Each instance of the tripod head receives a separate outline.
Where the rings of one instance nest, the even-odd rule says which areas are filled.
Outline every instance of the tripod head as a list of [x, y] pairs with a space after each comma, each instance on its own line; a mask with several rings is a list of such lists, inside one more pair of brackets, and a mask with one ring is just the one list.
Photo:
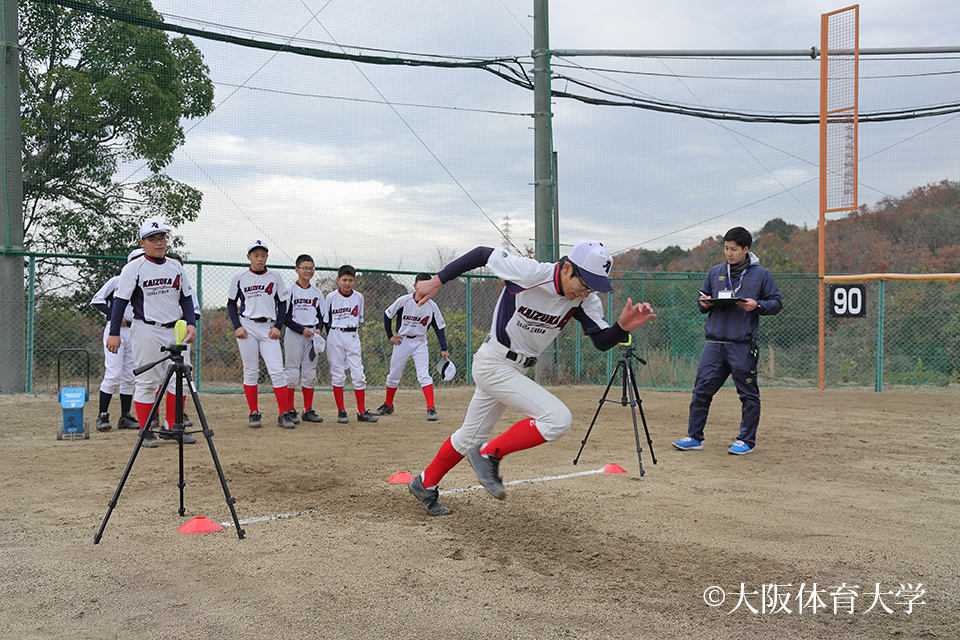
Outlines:
[[634, 353], [635, 348], [632, 344], [632, 335], [628, 334], [627, 338], [618, 345], [623, 355], [620, 357], [623, 359], [628, 360], [632, 358], [637, 359], [642, 365], [647, 365], [647, 361]]
[[183, 364], [183, 354], [188, 345], [182, 344], [170, 344], [164, 347], [160, 347], [160, 352], [168, 352], [168, 355], [161, 359], [154, 362], [143, 365], [137, 368], [133, 372], [135, 376], [140, 375], [167, 360], [171, 360], [175, 363], [179, 364]]

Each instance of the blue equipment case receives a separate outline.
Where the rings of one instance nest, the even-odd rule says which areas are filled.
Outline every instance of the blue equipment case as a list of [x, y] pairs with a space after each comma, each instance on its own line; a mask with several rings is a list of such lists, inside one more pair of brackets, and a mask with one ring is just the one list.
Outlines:
[[[73, 440], [77, 438], [90, 439], [89, 424], [83, 417], [85, 403], [89, 400], [90, 372], [90, 352], [86, 349], [61, 349], [58, 353], [57, 361], [58, 381], [58, 400], [62, 409], [62, 423], [58, 429], [56, 435], [57, 440], [62, 440], [65, 436]], [[61, 383], [61, 365], [62, 355], [66, 352], [79, 352], [86, 355], [86, 387], [63, 387]]]

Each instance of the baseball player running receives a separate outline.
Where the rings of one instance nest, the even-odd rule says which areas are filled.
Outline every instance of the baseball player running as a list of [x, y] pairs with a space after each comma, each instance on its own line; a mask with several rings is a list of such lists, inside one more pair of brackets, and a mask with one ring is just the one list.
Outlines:
[[268, 246], [259, 239], [249, 243], [247, 256], [251, 266], [233, 274], [228, 290], [227, 310], [234, 328], [242, 363], [244, 392], [249, 408], [249, 428], [259, 428], [263, 425], [258, 405], [259, 358], [262, 357], [272, 382], [273, 390], [279, 408], [278, 425], [284, 428], [295, 428], [289, 412], [293, 408], [289, 401], [279, 338], [285, 318], [288, 294], [284, 282], [277, 272], [267, 268]]
[[[165, 257], [168, 240], [168, 228], [159, 220], [148, 220], [139, 228], [140, 243], [146, 254], [127, 263], [120, 274], [112, 307], [107, 350], [118, 354], [121, 344], [120, 332], [126, 307], [129, 303], [133, 308], [130, 339], [135, 367], [162, 359], [165, 355], [159, 349], [176, 342], [175, 323], [183, 317], [187, 325], [185, 343], [192, 344], [196, 338], [196, 327], [192, 295], [193, 291], [181, 264]], [[147, 419], [166, 371], [166, 367], [156, 366], [136, 377], [133, 401], [141, 430], [147, 427]], [[166, 420], [163, 426], [167, 431], [183, 429], [183, 425], [175, 424], [175, 389], [168, 389], [166, 400]], [[142, 447], [157, 447], [159, 442], [151, 430], [143, 436]], [[183, 434], [184, 443], [197, 442], [191, 434]]]
[[[109, 406], [113, 395], [119, 388], [121, 407], [121, 414], [117, 424], [118, 429], [138, 429], [137, 419], [130, 415], [135, 384], [134, 377], [133, 353], [130, 342], [130, 325], [133, 319], [133, 308], [128, 306], [125, 310], [120, 331], [120, 346], [116, 354], [107, 349], [107, 343], [110, 333], [110, 319], [114, 295], [119, 279], [119, 274], [107, 281], [96, 293], [91, 301], [91, 305], [103, 313], [107, 320], [103, 336], [104, 366], [104, 376], [100, 386], [99, 403], [99, 410], [95, 425], [98, 431], [107, 432], [113, 427], [110, 423]], [[144, 255], [144, 250], [140, 248], [134, 250], [128, 255], [127, 262]]]
[[[419, 306], [414, 299], [415, 293], [398, 297], [384, 313], [384, 327], [388, 338], [394, 345], [392, 352], [389, 372], [386, 381], [386, 399], [383, 405], [373, 411], [373, 415], [389, 415], [394, 413], [393, 401], [407, 360], [412, 357], [415, 364], [418, 382], [420, 383], [426, 401], [428, 421], [436, 421], [438, 416], [434, 403], [433, 380], [429, 373], [429, 351], [426, 337], [427, 327], [432, 326], [437, 336], [443, 358], [449, 358], [444, 330], [446, 326], [438, 306], [431, 300]], [[415, 283], [431, 280], [430, 274], [418, 273], [415, 277]], [[397, 321], [396, 331], [392, 328], [395, 317]]]
[[[431, 516], [448, 515], [452, 510], [438, 503], [438, 484], [445, 474], [467, 455], [482, 485], [498, 500], [506, 496], [499, 470], [500, 460], [506, 455], [559, 439], [571, 427], [572, 415], [563, 402], [527, 376], [526, 372], [572, 318], [577, 320], [599, 350], [608, 350], [627, 338], [629, 332], [656, 316], [648, 303], [634, 304], [629, 298], [615, 325], [609, 327], [604, 319], [601, 301], [595, 292], [613, 291], [608, 278], [614, 260], [599, 242], [584, 239], [574, 245], [569, 254], [555, 263], [544, 263], [511, 254], [505, 250], [479, 247], [450, 263], [429, 281], [422, 282], [417, 289], [417, 300], [424, 305], [447, 282], [472, 269], [485, 266], [506, 282], [493, 313], [490, 333], [475, 354], [472, 367], [476, 388], [462, 426], [445, 441], [428, 467], [408, 484], [409, 490], [423, 505]], [[508, 407], [530, 416], [513, 425], [497, 438], [489, 440], [492, 429]]]
[[328, 330], [327, 358], [330, 366], [331, 378], [335, 401], [338, 408], [338, 423], [345, 423], [349, 421], [345, 408], [344, 396], [345, 370], [349, 368], [357, 404], [358, 422], [377, 422], [378, 418], [370, 413], [365, 407], [365, 379], [359, 335], [359, 330], [364, 321], [363, 295], [353, 289], [356, 279], [356, 270], [350, 265], [342, 265], [338, 271], [337, 289], [326, 295], [325, 304], [329, 321]]
[[312, 406], [316, 381], [319, 355], [316, 343], [323, 344], [322, 331], [326, 323], [324, 312], [324, 295], [311, 282], [315, 272], [315, 264], [311, 256], [302, 253], [296, 260], [297, 279], [290, 288], [285, 323], [284, 345], [288, 399], [288, 404], [291, 408], [290, 417], [296, 423], [300, 422], [295, 407], [295, 391], [298, 379], [301, 383], [304, 409], [302, 415], [303, 421], [319, 423], [324, 419], [316, 413]]

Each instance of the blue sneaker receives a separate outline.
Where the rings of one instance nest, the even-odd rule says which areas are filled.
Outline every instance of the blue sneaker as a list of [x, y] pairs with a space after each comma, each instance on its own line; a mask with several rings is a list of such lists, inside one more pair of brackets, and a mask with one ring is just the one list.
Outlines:
[[742, 441], [738, 440], [728, 449], [728, 453], [738, 455], [745, 455], [751, 453], [754, 449], [747, 445]]
[[678, 441], [672, 442], [672, 444], [675, 448], [683, 451], [692, 450], [702, 450], [703, 448], [702, 442], [688, 436]]

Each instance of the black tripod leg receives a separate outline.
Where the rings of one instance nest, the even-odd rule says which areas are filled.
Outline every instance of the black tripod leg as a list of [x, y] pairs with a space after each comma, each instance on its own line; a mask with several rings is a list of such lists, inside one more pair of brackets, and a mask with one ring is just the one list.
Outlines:
[[221, 485], [237, 531], [238, 539], [243, 540], [246, 532], [241, 528], [234, 505], [237, 500], [230, 494], [223, 471], [212, 440], [213, 432], [208, 425], [197, 393], [188, 374], [187, 382], [198, 418], [203, 429], [203, 433], [209, 446], [210, 452], [216, 468]]
[[629, 391], [630, 397], [629, 405], [630, 405], [636, 443], [640, 476], [642, 477], [646, 474], [643, 467], [641, 453], [642, 449], [639, 437], [637, 418], [637, 399], [636, 386], [632, 367], [632, 363], [628, 360], [625, 365], [625, 376], [624, 380], [625, 396]]
[[607, 400], [607, 396], [614, 381], [616, 374], [623, 362], [620, 360], [617, 365], [598, 404], [597, 410], [581, 443], [580, 449], [576, 457], [572, 463], [576, 465], [597, 419], [603, 405]]
[[184, 497], [185, 478], [184, 480], [184, 463], [183, 420], [184, 405], [183, 388], [184, 374], [182, 363], [176, 363], [172, 365], [171, 369], [176, 368], [175, 397], [175, 412], [174, 425], [170, 425], [172, 429], [176, 430], [179, 453], [179, 480], [178, 484], [180, 501], [178, 513], [182, 518], [185, 514]]
[[637, 404], [642, 423], [644, 428], [646, 439], [653, 464], [657, 464], [657, 462], [653, 449], [652, 443], [642, 406], [642, 400], [640, 399], [638, 390], [636, 384], [635, 378], [632, 378], [633, 384], [633, 391], [637, 400]]
[[[142, 446], [144, 436], [147, 432], [152, 416], [157, 415], [159, 405], [163, 397], [162, 393], [156, 397], [147, 420], [147, 425], [139, 430], [139, 437], [113, 497], [108, 504], [108, 509], [97, 533], [94, 538], [94, 545], [98, 544], [101, 539], [106, 526], [112, 512], [118, 501], [121, 492], [130, 474], [133, 465]], [[161, 385], [161, 392], [164, 391], [169, 383], [171, 373], [169, 369]]]

